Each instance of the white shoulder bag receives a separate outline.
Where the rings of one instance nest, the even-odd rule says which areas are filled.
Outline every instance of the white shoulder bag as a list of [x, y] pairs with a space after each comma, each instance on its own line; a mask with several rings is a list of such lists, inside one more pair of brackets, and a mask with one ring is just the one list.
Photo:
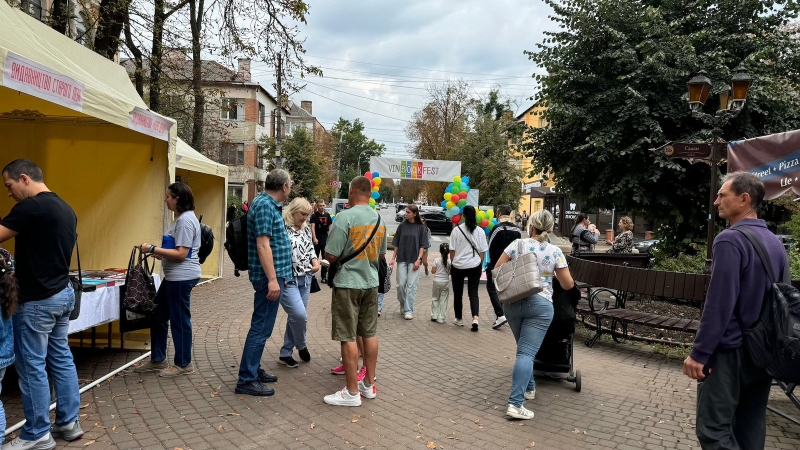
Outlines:
[[532, 252], [522, 255], [523, 239], [517, 239], [517, 258], [504, 264], [497, 269], [492, 270], [493, 279], [500, 302], [504, 304], [510, 304], [543, 291], [541, 276], [540, 276], [536, 254]]

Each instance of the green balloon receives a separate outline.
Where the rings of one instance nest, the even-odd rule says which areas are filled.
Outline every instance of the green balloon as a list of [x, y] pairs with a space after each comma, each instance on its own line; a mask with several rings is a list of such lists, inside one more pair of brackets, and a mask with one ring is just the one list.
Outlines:
[[454, 181], [453, 183], [453, 187], [456, 188], [460, 188], [461, 186], [461, 182], [459, 181]]
[[461, 199], [457, 204], [457, 206], [462, 207], [466, 206], [467, 202], [466, 203], [466, 199]]
[[451, 191], [452, 194], [459, 194], [461, 192], [457, 187], [453, 187]]

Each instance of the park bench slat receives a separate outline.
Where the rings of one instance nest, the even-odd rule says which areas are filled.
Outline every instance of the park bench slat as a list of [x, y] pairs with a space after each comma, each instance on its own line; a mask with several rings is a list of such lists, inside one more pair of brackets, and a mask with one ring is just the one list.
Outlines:
[[686, 274], [682, 273], [676, 273], [675, 276], [674, 283], [673, 294], [675, 298], [684, 298], [684, 287], [686, 279]]
[[685, 318], [681, 319], [672, 326], [674, 330], [680, 331], [684, 331], [685, 327], [691, 323], [692, 319], [688, 319]]
[[630, 276], [630, 272], [636, 269], [632, 269], [628, 267], [619, 266], [615, 278], [615, 285], [621, 290], [627, 290], [627, 280]]
[[616, 281], [617, 276], [618, 272], [620, 272], [623, 267], [619, 266], [610, 265], [608, 269], [607, 278], [607, 288], [614, 290], [619, 290], [620, 288]]
[[665, 275], [664, 287], [663, 292], [664, 292], [663, 296], [668, 298], [672, 298], [673, 296], [675, 280], [675, 272], [667, 272]]
[[657, 314], [651, 313], [646, 313], [646, 314], [634, 320], [633, 323], [641, 325], [650, 326], [650, 323], [654, 321], [659, 322], [663, 321], [663, 317]]
[[591, 310], [588, 300], [582, 299], [578, 302], [577, 310], [583, 312], [590, 312]]
[[622, 308], [605, 310], [594, 313], [599, 316], [611, 318], [616, 319], [626, 315], [631, 311]]
[[634, 322], [638, 320], [642, 320], [646, 317], [652, 316], [652, 313], [642, 312], [644, 311], [639, 311], [625, 310], [631, 312], [618, 318], [622, 320]]
[[650, 272], [647, 277], [645, 283], [644, 294], [650, 296], [654, 295], [655, 291], [656, 279], [656, 273]]
[[664, 288], [664, 284], [666, 276], [666, 272], [662, 271], [656, 271], [656, 281], [654, 286], [652, 295], [659, 296], [663, 296]]
[[691, 320], [691, 321], [684, 329], [684, 331], [694, 333], [696, 333], [698, 329], [700, 324], [700, 320]]
[[648, 271], [644, 271], [640, 273], [635, 289], [630, 291], [633, 292], [641, 294], [644, 294], [647, 283], [647, 280], [652, 272]]
[[706, 275], [695, 275], [696, 279], [693, 291], [693, 299], [701, 302], [704, 300], [705, 296], [706, 281], [707, 277]]
[[663, 323], [671, 319], [673, 319], [669, 316], [658, 315], [656, 318], [654, 318], [646, 323], [646, 325], [654, 327], [658, 327]]
[[602, 264], [602, 267], [597, 281], [597, 285], [600, 286], [607, 287], [609, 283], [608, 282], [608, 275], [610, 270], [613, 266], [606, 264]]
[[670, 317], [670, 319], [666, 321], [661, 323], [659, 326], [660, 328], [669, 329], [671, 330], [675, 324], [681, 320], [683, 320], [680, 318]]
[[626, 276], [623, 285], [625, 291], [631, 292], [635, 292], [638, 280], [642, 273], [644, 269], [635, 268], [631, 268], [625, 272]]

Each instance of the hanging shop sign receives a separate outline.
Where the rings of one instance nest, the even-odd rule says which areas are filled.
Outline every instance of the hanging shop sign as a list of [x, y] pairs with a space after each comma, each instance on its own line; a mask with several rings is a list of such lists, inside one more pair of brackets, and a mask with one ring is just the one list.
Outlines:
[[791, 190], [795, 194], [800, 194], [800, 130], [774, 134], [751, 139], [729, 142], [728, 147], [728, 172], [739, 171], [747, 171], [757, 176], [764, 183], [766, 194], [764, 199], [768, 200], [776, 198]]
[[78, 111], [82, 111], [84, 102], [84, 95], [85, 89], [84, 84], [74, 79], [12, 52], [8, 52], [4, 65], [3, 76], [3, 82], [4, 86], [59, 105]]
[[129, 128], [142, 133], [164, 141], [169, 141], [169, 133], [173, 123], [160, 115], [136, 106], [131, 112], [129, 116]]

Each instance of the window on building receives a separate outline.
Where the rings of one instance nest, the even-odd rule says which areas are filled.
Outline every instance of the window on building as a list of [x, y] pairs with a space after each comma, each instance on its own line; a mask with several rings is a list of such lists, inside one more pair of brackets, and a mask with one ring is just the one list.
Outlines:
[[230, 120], [243, 121], [245, 114], [244, 110], [245, 106], [245, 102], [244, 99], [236, 98], [223, 98], [221, 103], [220, 118], [223, 120]]
[[237, 197], [241, 200], [243, 193], [243, 185], [239, 184], [229, 184], [228, 187], [228, 195], [229, 197], [233, 196]]
[[539, 120], [539, 128], [545, 128], [547, 125], [547, 123], [544, 117], [540, 117]]
[[258, 105], [258, 122], [260, 126], [266, 126], [266, 110], [265, 105], [259, 102]]
[[228, 165], [244, 165], [244, 143], [228, 143], [226, 144], [221, 144], [220, 151], [220, 163]]
[[41, 0], [22, 0], [20, 3], [20, 9], [26, 13], [30, 15], [36, 19], [41, 21], [43, 18], [43, 9]]

